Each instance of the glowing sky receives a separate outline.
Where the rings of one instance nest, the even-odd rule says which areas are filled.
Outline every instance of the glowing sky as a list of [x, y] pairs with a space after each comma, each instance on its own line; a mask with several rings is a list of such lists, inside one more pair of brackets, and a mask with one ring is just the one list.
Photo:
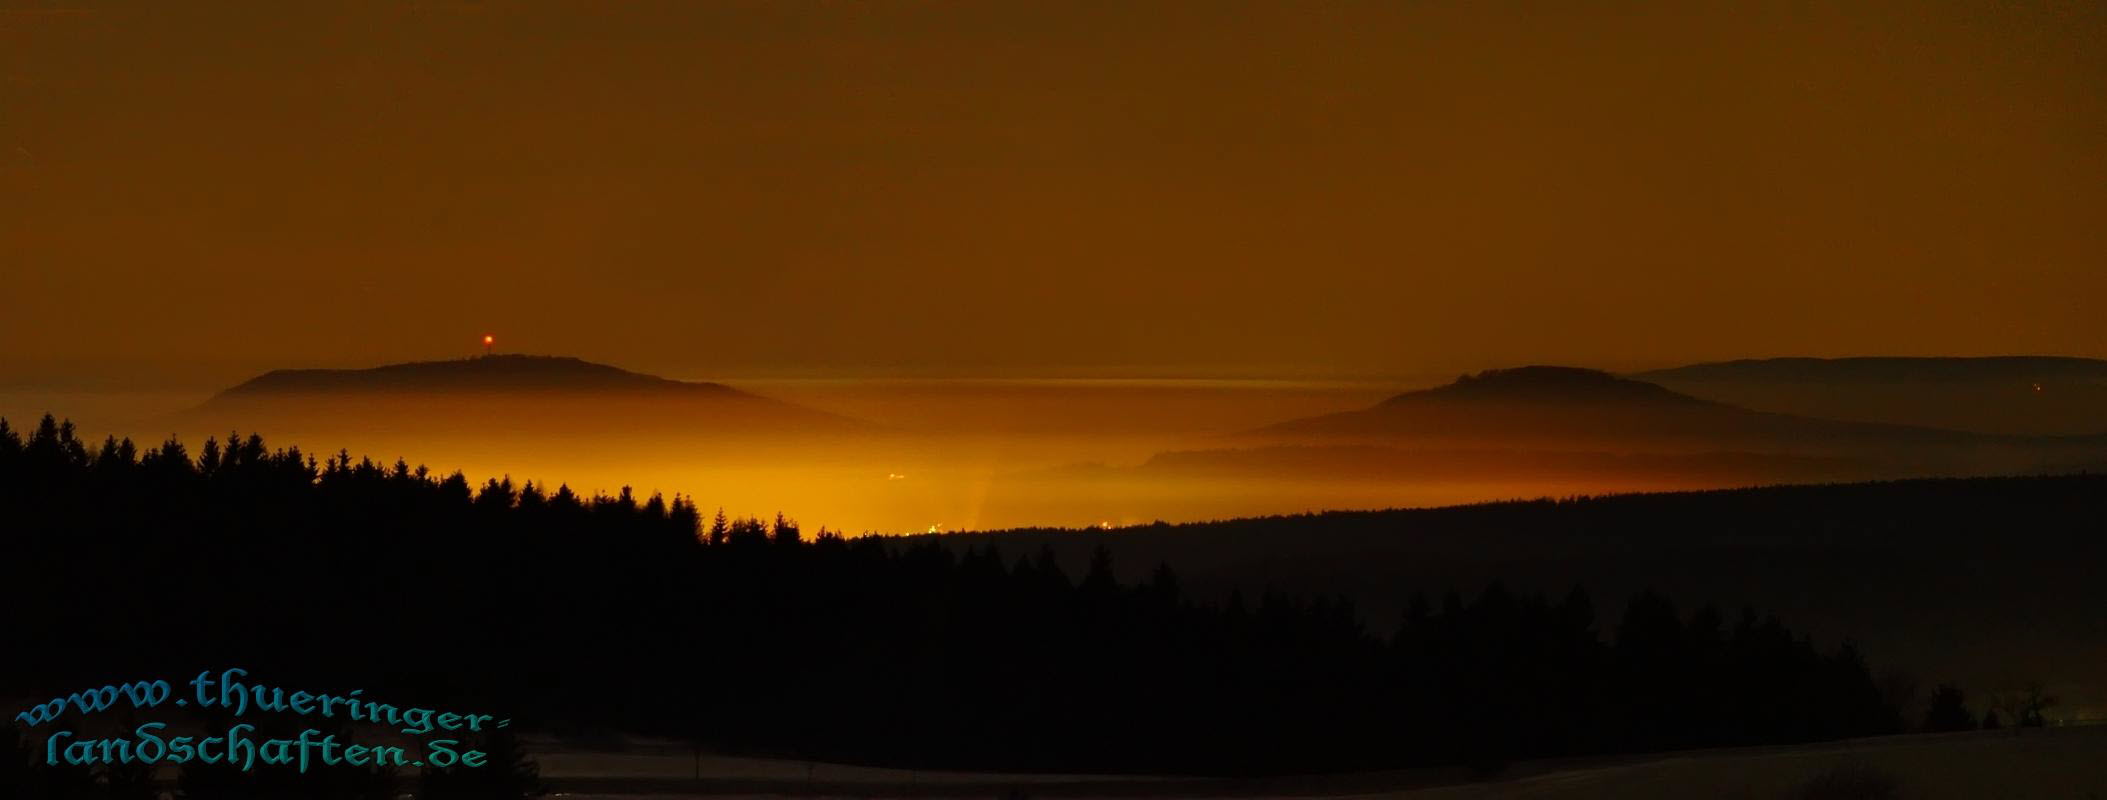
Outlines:
[[1386, 375], [1540, 362], [1626, 367], [1755, 355], [2107, 353], [2107, 7], [2097, 3], [1331, 3], [1035, 3], [117, 4], [0, 0], [0, 368], [19, 376], [144, 369], [225, 371], [469, 355], [487, 330], [508, 350], [567, 353], [667, 374], [1059, 374]]

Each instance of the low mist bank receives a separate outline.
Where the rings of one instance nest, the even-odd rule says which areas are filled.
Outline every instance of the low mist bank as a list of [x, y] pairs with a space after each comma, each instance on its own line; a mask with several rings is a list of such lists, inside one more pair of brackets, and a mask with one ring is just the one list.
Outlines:
[[[175, 434], [193, 443], [238, 432], [263, 432], [274, 445], [462, 472], [476, 483], [495, 476], [594, 493], [680, 494], [735, 515], [791, 513], [812, 529], [889, 533], [1053, 526], [1074, 528], [1209, 520], [1333, 509], [1375, 509], [1608, 493], [1910, 477], [2066, 471], [2107, 464], [2107, 446], [1949, 433], [1837, 437], [1764, 433], [1780, 427], [1768, 416], [1712, 434], [1705, 418], [1673, 429], [1645, 422], [1676, 417], [1649, 406], [1605, 408], [1540, 384], [1522, 384], [1524, 395], [1441, 407], [1435, 436], [1326, 437], [1302, 442], [1237, 436], [1294, 418], [1370, 407], [1397, 389], [1376, 383], [1194, 380], [780, 380], [674, 385], [671, 394], [529, 389], [457, 391], [228, 392], [212, 397], [152, 392], [0, 393], [0, 412], [24, 428], [47, 410], [71, 416], [88, 439], [115, 433], [149, 446]], [[592, 369], [582, 362], [525, 360], [531, 368]], [[1509, 418], [1529, 420], [1534, 428], [1496, 423]], [[534, 372], [499, 377], [544, 379]]]
[[[549, 393], [431, 399], [399, 394], [244, 405], [196, 414], [211, 396], [192, 393], [47, 392], [18, 390], [0, 395], [0, 414], [25, 429], [46, 411], [71, 418], [89, 439], [111, 434], [151, 445], [175, 434], [192, 443], [234, 431], [264, 433], [274, 446], [296, 445], [314, 454], [348, 453], [391, 464], [397, 458], [443, 473], [459, 469], [475, 481], [500, 476], [611, 494], [628, 485], [640, 493], [683, 494], [735, 514], [793, 513], [813, 529], [910, 532], [1049, 524], [1074, 526], [1209, 518], [1305, 508], [1302, 494], [1257, 504], [1204, 487], [1131, 485], [1107, 496], [1097, 479], [1048, 482], [1031, 474], [1085, 464], [1133, 467], [1168, 449], [1205, 445], [1207, 436], [1301, 414], [1371, 402], [1393, 389], [1385, 385], [1278, 381], [1030, 380], [756, 380], [729, 384], [754, 395], [859, 422], [865, 429], [816, 432], [799, 425], [725, 425], [721, 407], [703, 410]], [[1357, 490], [1347, 498], [1359, 505], [1391, 505], [1395, 502]], [[1423, 496], [1429, 501], [1470, 495], [1437, 490]]]

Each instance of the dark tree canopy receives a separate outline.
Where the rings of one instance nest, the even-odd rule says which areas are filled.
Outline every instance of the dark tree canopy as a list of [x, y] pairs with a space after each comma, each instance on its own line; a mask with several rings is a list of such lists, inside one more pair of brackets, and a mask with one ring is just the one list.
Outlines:
[[930, 767], [1245, 774], [1456, 764], [1494, 766], [1514, 758], [1823, 739], [1895, 731], [1898, 722], [1854, 649], [1822, 652], [1769, 617], [1682, 609], [1652, 592], [1634, 598], [1608, 639], [1597, 628], [1594, 600], [1578, 588], [1556, 600], [1495, 585], [1431, 603], [1421, 594], [1389, 637], [1371, 634], [1348, 598], [1291, 596], [1251, 586], [1220, 604], [1188, 600], [1171, 564], [1137, 586], [1116, 582], [1108, 552], [1074, 579], [1050, 555], [800, 532], [792, 520], [710, 519], [687, 497], [592, 496], [501, 478], [480, 485], [396, 463], [268, 449], [259, 436], [204, 442], [194, 454], [176, 440], [142, 450], [119, 440], [91, 446], [48, 417], [26, 436], [0, 427], [0, 622], [25, 646], [0, 663], [7, 688], [29, 697], [90, 684], [238, 666], [285, 683], [362, 688], [412, 701], [500, 709], [539, 729], [612, 729], [686, 738], [729, 751]]
[[1978, 725], [1975, 715], [1967, 708], [1963, 691], [1955, 686], [1942, 684], [1933, 692], [1923, 725], [1923, 730], [1927, 732], [1946, 732], [1974, 730]]

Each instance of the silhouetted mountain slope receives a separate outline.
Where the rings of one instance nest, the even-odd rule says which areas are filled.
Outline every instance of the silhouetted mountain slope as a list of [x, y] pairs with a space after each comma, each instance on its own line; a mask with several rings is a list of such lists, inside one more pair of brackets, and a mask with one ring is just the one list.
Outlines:
[[1403, 406], [1441, 401], [1465, 401], [1486, 403], [1537, 402], [1552, 401], [1579, 404], [1625, 404], [1639, 406], [1685, 408], [1709, 405], [1703, 401], [1673, 392], [1656, 385], [1591, 369], [1559, 366], [1527, 366], [1517, 368], [1486, 370], [1473, 375], [1460, 376], [1455, 382], [1444, 386], [1402, 394], [1383, 402], [1387, 406]]
[[655, 434], [704, 431], [770, 433], [797, 432], [840, 432], [867, 429], [866, 423], [750, 393], [717, 383], [679, 381], [568, 357], [521, 355], [496, 355], [448, 361], [403, 363], [362, 369], [288, 369], [271, 371], [221, 392], [198, 407], [175, 417], [175, 423], [192, 427], [210, 424], [272, 427], [297, 432], [377, 430], [398, 433], [472, 433], [491, 430], [540, 431], [551, 434], [628, 431]]
[[1852, 382], [2028, 382], [2045, 379], [2067, 379], [2107, 381], [2107, 360], [2053, 356], [1996, 356], [1992, 357], [1873, 357], [1744, 359], [1705, 363], [1634, 373], [1631, 378], [1659, 383], [1664, 381], [1755, 380], [1819, 383]]
[[402, 363], [362, 369], [277, 369], [227, 389], [218, 399], [235, 399], [262, 395], [337, 392], [567, 391], [580, 392], [673, 392], [743, 394], [723, 384], [676, 381], [570, 357], [522, 355], [495, 355], [457, 360]]
[[1965, 445], [1994, 443], [1972, 434], [1909, 426], [1845, 422], [1755, 411], [1681, 394], [1657, 385], [1587, 369], [1538, 366], [1480, 372], [1440, 387], [1404, 393], [1369, 408], [1284, 422], [1252, 432], [1251, 436], [1268, 439], [1409, 441], [1424, 445], [1495, 445], [1553, 449], [1581, 448], [1632, 451], [1675, 449], [1828, 452], [1850, 445]]
[[2107, 433], [2107, 361], [2072, 357], [2009, 356], [1972, 358], [1905, 358], [1895, 357], [1754, 359], [1700, 364], [1639, 373], [1630, 376], [1703, 398], [1757, 409], [1837, 419], [1884, 422], [2007, 434], [2056, 435]]
[[[1368, 408], [1288, 421], [1229, 438], [1238, 447], [1197, 450], [1149, 466], [1161, 472], [1319, 477], [1356, 477], [1368, 480], [1490, 480], [1505, 477], [1567, 481], [1579, 491], [1686, 488], [1769, 483], [2082, 471], [2107, 466], [2107, 437], [1994, 434], [1883, 422], [1838, 420], [1758, 410], [1692, 396], [1649, 382], [1586, 369], [1538, 366], [1480, 372], [1443, 386], [1400, 394]], [[1253, 454], [1253, 447], [1303, 447]]]

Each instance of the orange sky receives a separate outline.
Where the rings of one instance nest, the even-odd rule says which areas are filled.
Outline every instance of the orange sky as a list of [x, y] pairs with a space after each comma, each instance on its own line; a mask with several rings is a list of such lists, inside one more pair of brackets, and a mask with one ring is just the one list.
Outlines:
[[562, 352], [668, 374], [1089, 374], [1400, 375], [1543, 361], [1620, 368], [1753, 355], [2107, 353], [2107, 7], [2097, 3], [1612, 4], [1528, 3], [436, 3], [323, 5], [0, 1], [0, 368], [16, 381], [144, 370], [234, 376], [273, 366], [372, 363], [471, 354], [486, 329], [511, 351]]

